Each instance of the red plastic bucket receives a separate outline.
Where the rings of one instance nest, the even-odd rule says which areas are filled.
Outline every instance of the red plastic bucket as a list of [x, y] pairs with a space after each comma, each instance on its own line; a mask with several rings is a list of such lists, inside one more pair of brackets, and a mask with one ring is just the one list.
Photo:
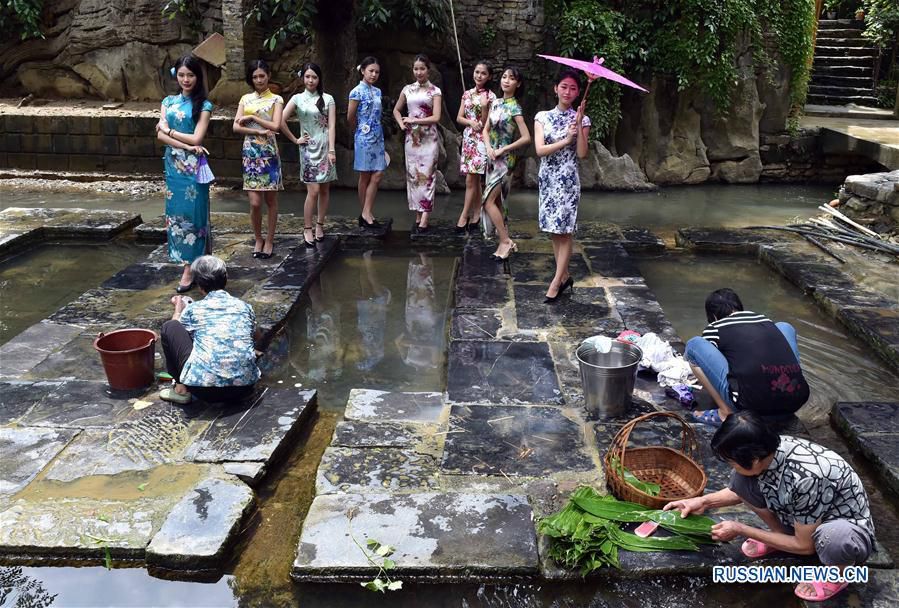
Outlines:
[[110, 387], [114, 389], [123, 390], [142, 388], [152, 384], [154, 377], [154, 360], [156, 333], [149, 329], [121, 329], [105, 334], [101, 332], [93, 343], [94, 348], [99, 352]]

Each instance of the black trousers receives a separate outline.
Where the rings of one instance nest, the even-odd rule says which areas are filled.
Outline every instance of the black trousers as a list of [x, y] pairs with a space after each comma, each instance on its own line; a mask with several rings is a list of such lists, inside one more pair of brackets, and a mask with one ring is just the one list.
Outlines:
[[[193, 340], [189, 333], [179, 321], [169, 320], [164, 323], [161, 329], [161, 340], [166, 363], [166, 371], [179, 383], [182, 370], [193, 349]], [[253, 392], [256, 385], [218, 387], [204, 387], [187, 385], [189, 392], [199, 399], [209, 402], [219, 402], [238, 401], [250, 396]]]

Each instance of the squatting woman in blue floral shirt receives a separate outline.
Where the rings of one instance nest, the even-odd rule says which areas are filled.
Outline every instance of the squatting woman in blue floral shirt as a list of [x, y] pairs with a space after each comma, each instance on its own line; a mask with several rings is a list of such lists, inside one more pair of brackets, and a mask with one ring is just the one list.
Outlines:
[[174, 378], [175, 385], [160, 392], [160, 399], [177, 403], [190, 403], [192, 395], [204, 401], [213, 402], [240, 400], [252, 394], [255, 384], [261, 375], [256, 363], [253, 336], [255, 325], [255, 315], [251, 306], [226, 292], [227, 270], [224, 262], [217, 257], [208, 255], [197, 258], [191, 266], [194, 279], [204, 297], [201, 301], [189, 302], [179, 295], [172, 298], [175, 309], [172, 319], [163, 324], [161, 332], [162, 344], [168, 373]]
[[156, 126], [157, 138], [165, 144], [166, 212], [166, 223], [170, 260], [185, 265], [177, 292], [184, 293], [193, 286], [189, 264], [198, 257], [206, 253], [209, 230], [209, 183], [197, 183], [196, 176], [201, 156], [208, 153], [202, 145], [209, 123], [213, 105], [207, 99], [200, 61], [190, 54], [177, 60], [174, 67], [180, 90], [180, 94], [166, 97], [162, 103], [160, 119]]

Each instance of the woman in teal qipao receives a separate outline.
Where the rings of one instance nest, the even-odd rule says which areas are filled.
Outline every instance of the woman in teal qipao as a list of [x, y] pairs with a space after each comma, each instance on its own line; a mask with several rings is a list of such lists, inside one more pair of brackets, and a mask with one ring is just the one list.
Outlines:
[[156, 126], [157, 138], [165, 144], [166, 218], [169, 257], [173, 262], [185, 264], [177, 291], [182, 294], [193, 287], [190, 268], [191, 262], [206, 253], [210, 228], [209, 221], [209, 184], [197, 183], [197, 172], [201, 156], [209, 153], [201, 145], [207, 130], [213, 106], [207, 99], [200, 61], [190, 54], [177, 60], [174, 67], [180, 90], [180, 94], [166, 97], [162, 102], [160, 119]]
[[[330, 185], [336, 178], [336, 107], [333, 97], [323, 92], [321, 68], [316, 63], [305, 63], [298, 74], [303, 80], [304, 90], [290, 98], [282, 116], [281, 129], [299, 148], [301, 179], [306, 186], [307, 194], [304, 205], [304, 242], [307, 247], [315, 247], [315, 243], [324, 240], [324, 223], [329, 203]], [[295, 109], [300, 123], [301, 137], [295, 137], [286, 122]]]
[[[513, 151], [529, 144], [531, 140], [530, 134], [523, 117], [521, 107], [515, 97], [519, 91], [523, 80], [523, 74], [517, 68], [509, 67], [503, 72], [500, 83], [503, 97], [492, 103], [482, 136], [488, 157], [488, 170], [483, 198], [482, 228], [486, 237], [495, 229], [499, 244], [492, 257], [503, 260], [507, 259], [512, 252], [517, 251], [517, 245], [511, 240], [506, 223], [505, 199], [509, 195], [511, 180], [511, 172], [515, 165], [516, 157]], [[516, 126], [519, 133], [518, 140], [513, 139]]]
[[381, 124], [382, 102], [380, 89], [374, 86], [379, 77], [380, 67], [376, 58], [368, 56], [364, 59], [358, 68], [362, 76], [362, 81], [350, 92], [347, 114], [348, 122], [354, 130], [354, 169], [359, 172], [358, 193], [361, 211], [358, 221], [361, 227], [373, 227], [378, 225], [373, 216], [373, 205], [383, 173], [387, 166], [384, 137]]

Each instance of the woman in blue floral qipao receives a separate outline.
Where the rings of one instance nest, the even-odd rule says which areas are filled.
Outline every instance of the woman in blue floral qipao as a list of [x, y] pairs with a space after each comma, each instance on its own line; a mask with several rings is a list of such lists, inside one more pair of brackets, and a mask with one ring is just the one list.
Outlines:
[[207, 99], [203, 74], [199, 59], [187, 54], [176, 61], [174, 68], [180, 89], [180, 94], [166, 97], [162, 102], [160, 119], [156, 126], [157, 138], [166, 145], [164, 154], [166, 187], [166, 225], [170, 260], [184, 264], [183, 274], [176, 291], [183, 294], [194, 286], [190, 269], [191, 262], [206, 253], [209, 233], [209, 183], [197, 183], [197, 174], [201, 157], [209, 152], [201, 145], [208, 127], [213, 106]]
[[575, 110], [573, 105], [579, 95], [580, 87], [577, 72], [563, 69], [554, 88], [559, 104], [551, 110], [539, 112], [535, 118], [535, 143], [536, 153], [541, 159], [538, 175], [539, 201], [539, 229], [551, 235], [556, 265], [556, 270], [546, 294], [545, 303], [555, 302], [566, 289], [573, 289], [573, 281], [568, 272], [577, 222], [577, 213], [580, 196], [580, 186], [577, 160], [587, 156], [590, 119], [584, 115], [584, 102]]

